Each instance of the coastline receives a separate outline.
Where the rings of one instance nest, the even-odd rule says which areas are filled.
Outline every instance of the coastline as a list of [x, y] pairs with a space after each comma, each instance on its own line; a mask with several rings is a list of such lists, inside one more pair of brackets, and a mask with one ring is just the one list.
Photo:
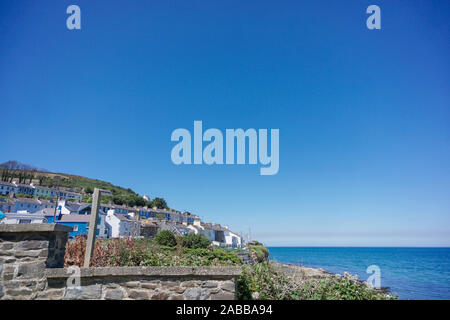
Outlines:
[[390, 287], [382, 287], [378, 289], [374, 288], [364, 281], [359, 280], [357, 276], [352, 275], [346, 272], [344, 275], [329, 272], [324, 269], [320, 268], [307, 267], [302, 265], [289, 263], [281, 263], [274, 260], [269, 260], [269, 262], [272, 266], [281, 271], [296, 282], [299, 283], [303, 283], [307, 280], [313, 279], [319, 281], [324, 279], [328, 279], [335, 278], [340, 279], [347, 278], [359, 283], [366, 285], [367, 287], [384, 294], [391, 296], [394, 296], [390, 291]]

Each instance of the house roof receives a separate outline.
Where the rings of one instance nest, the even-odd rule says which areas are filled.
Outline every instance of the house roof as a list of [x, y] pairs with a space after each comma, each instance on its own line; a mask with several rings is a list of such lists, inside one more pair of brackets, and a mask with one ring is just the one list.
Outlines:
[[69, 214], [65, 214], [67, 215], [62, 215], [58, 222], [82, 222], [89, 223], [91, 216], [92, 215], [85, 215]]
[[144, 220], [145, 221], [141, 221], [141, 226], [144, 227], [155, 227], [159, 226], [155, 223], [150, 221]]
[[42, 214], [46, 216], [53, 216], [55, 212], [55, 208], [45, 208], [35, 213], [38, 214]]
[[0, 181], [0, 185], [9, 186], [15, 187], [17, 186], [12, 183], [4, 181]]
[[74, 212], [78, 212], [86, 208], [91, 206], [91, 204], [87, 203], [78, 203], [66, 202], [65, 206], [69, 211]]
[[20, 187], [25, 187], [30, 188], [32, 189], [36, 187], [33, 186], [28, 184], [18, 183], [17, 182], [17, 186]]
[[116, 213], [115, 215], [119, 220], [129, 222], [133, 222], [136, 220], [132, 218], [132, 217], [127, 214], [122, 214]]
[[218, 231], [226, 231], [227, 229], [218, 224], [214, 225], [212, 227], [213, 230]]
[[16, 198], [15, 201], [17, 202], [21, 202], [35, 204], [40, 204], [41, 202], [36, 199], [32, 198]]

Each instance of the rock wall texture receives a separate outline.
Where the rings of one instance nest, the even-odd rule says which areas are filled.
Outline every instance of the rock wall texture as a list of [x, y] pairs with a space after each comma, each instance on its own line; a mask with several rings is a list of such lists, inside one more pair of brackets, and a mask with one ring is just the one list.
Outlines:
[[237, 278], [241, 272], [241, 267], [117, 267], [95, 268], [63, 268], [65, 248], [70, 227], [56, 224], [26, 224], [22, 225], [0, 225], [0, 300], [25, 299], [77, 300], [84, 299], [113, 300], [205, 300], [222, 299], [231, 300], [236, 299], [237, 291]]
[[77, 285], [69, 274], [75, 270], [62, 269], [46, 270], [48, 286], [44, 291], [38, 294], [37, 299], [83, 299], [120, 300], [124, 299], [132, 300], [236, 300], [236, 278], [240, 273], [240, 268], [230, 267], [114, 267], [110, 268], [80, 268], [80, 281]]
[[0, 225], [0, 299], [32, 299], [36, 297], [37, 293], [45, 289], [46, 285], [46, 281], [45, 272], [46, 268], [63, 267], [64, 263], [65, 246], [67, 241], [67, 233], [72, 229], [66, 226], [51, 224], [38, 224], [6, 225]]

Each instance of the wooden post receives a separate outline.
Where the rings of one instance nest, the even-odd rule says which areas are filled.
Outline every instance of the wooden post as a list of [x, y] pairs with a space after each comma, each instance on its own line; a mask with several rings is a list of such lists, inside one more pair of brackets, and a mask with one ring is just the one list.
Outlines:
[[95, 187], [93, 195], [91, 214], [89, 226], [89, 230], [86, 248], [85, 255], [84, 263], [84, 267], [89, 267], [90, 265], [91, 258], [93, 254], [95, 242], [97, 225], [98, 217], [98, 213], [100, 201], [100, 189], [96, 188]]

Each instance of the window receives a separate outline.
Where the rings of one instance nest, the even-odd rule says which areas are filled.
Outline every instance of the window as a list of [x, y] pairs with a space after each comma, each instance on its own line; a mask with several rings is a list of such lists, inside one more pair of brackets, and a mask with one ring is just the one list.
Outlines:
[[78, 231], [78, 225], [74, 225], [73, 230], [74, 231]]
[[31, 219], [20, 219], [19, 222], [19, 224], [22, 224], [31, 223]]

